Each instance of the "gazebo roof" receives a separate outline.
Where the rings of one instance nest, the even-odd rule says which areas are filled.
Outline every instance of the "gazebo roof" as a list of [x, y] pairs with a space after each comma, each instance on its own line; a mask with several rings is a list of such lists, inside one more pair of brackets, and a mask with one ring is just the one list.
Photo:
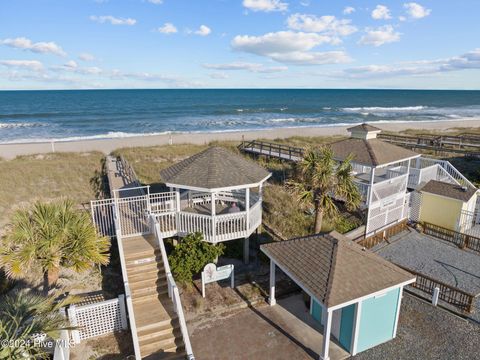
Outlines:
[[239, 187], [243, 185], [254, 185], [263, 182], [272, 175], [262, 167], [258, 165], [254, 162], [236, 154], [222, 147], [211, 147], [161, 171], [161, 176], [163, 181], [169, 186], [212, 190]]
[[403, 270], [372, 252], [362, 249], [362, 247], [336, 232], [323, 235], [319, 234], [285, 241], [261, 245], [261, 250], [268, 256], [283, 270], [319, 301], [323, 303], [326, 307], [330, 307], [343, 304], [397, 285], [414, 280], [415, 276]]

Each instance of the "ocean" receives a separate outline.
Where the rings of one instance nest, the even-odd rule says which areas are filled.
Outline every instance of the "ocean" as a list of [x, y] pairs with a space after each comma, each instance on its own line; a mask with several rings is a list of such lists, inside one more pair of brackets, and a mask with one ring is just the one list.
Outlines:
[[480, 118], [480, 91], [376, 90], [301, 90], [287, 89], [189, 90], [87, 90], [55, 91], [0, 91], [0, 143], [59, 141], [120, 137], [181, 132], [216, 132], [267, 129], [283, 127], [319, 127], [356, 124], [362, 122], [377, 123], [455, 120], [465, 118]]

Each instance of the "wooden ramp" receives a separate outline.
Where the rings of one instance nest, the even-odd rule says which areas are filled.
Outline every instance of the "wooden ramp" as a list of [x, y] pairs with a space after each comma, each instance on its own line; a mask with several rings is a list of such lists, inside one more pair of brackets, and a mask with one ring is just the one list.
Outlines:
[[147, 235], [122, 239], [126, 262], [128, 282], [131, 288], [135, 321], [142, 359], [149, 359], [153, 360], [160, 359], [185, 359], [186, 355], [178, 318], [174, 310], [172, 301], [168, 296], [167, 280], [159, 247], [153, 235]]

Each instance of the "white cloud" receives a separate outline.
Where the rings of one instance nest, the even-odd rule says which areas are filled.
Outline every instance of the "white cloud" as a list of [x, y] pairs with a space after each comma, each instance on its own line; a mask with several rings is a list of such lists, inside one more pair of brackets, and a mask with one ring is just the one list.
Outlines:
[[205, 25], [201, 25], [198, 30], [194, 32], [196, 35], [205, 36], [209, 35], [211, 33], [211, 29], [207, 26]]
[[[314, 15], [300, 14], [296, 13], [288, 17], [287, 22], [288, 27], [291, 29], [308, 32], [314, 32], [323, 33], [334, 36], [347, 36], [357, 31], [357, 28], [351, 24], [351, 20], [343, 19], [338, 19], [334, 16], [322, 16], [318, 17]], [[339, 42], [340, 42], [340, 39], [335, 39]]]
[[413, 2], [408, 2], [410, 3], [404, 3], [404, 7], [406, 11], [410, 18], [417, 19], [423, 18], [427, 16], [431, 13], [431, 9], [428, 9], [417, 3]]
[[252, 72], [257, 73], [267, 73], [282, 72], [288, 70], [288, 67], [284, 66], [267, 67], [262, 64], [257, 63], [239, 62], [231, 62], [233, 63], [215, 64], [204, 64], [202, 65], [204, 68], [217, 70], [230, 71], [243, 70]]
[[371, 16], [372, 18], [376, 20], [387, 19], [391, 19], [391, 16], [390, 11], [387, 6], [381, 5], [377, 5], [375, 9], [372, 11]]
[[236, 50], [267, 57], [279, 62], [301, 65], [306, 65], [348, 62], [350, 60], [346, 53], [342, 51], [318, 52], [309, 52], [316, 46], [327, 43], [335, 43], [335, 39], [329, 36], [314, 33], [310, 33], [287, 31], [279, 31], [281, 32], [270, 33], [260, 36], [238, 35], [233, 39], [231, 45]]
[[0, 60], [0, 65], [2, 65], [11, 68], [21, 68], [33, 71], [41, 71], [44, 69], [43, 65], [40, 61], [34, 60]]
[[394, 31], [394, 27], [390, 25], [386, 25], [376, 28], [366, 28], [366, 34], [362, 36], [358, 43], [362, 45], [372, 45], [376, 47], [389, 43], [395, 42], [400, 40], [401, 33]]
[[288, 3], [284, 2], [280, 0], [243, 0], [243, 6], [246, 8], [255, 12], [262, 11], [260, 12], [265, 12], [284, 11], [288, 10]]
[[445, 72], [458, 71], [470, 69], [476, 69], [480, 70], [480, 47], [471, 51], [461, 55], [443, 59], [426, 60], [407, 62], [390, 65], [369, 65], [347, 69], [337, 74], [337, 76], [355, 78], [387, 77], [421, 75], [425, 75]]
[[132, 18], [119, 18], [109, 15], [102, 16], [98, 16], [92, 15], [91, 17], [90, 15], [90, 20], [95, 22], [102, 23], [102, 24], [107, 22], [113, 25], [126, 25], [131, 26], [136, 24], [137, 20]]
[[89, 61], [94, 61], [95, 59], [95, 58], [92, 54], [86, 53], [81, 53], [78, 57], [80, 60], [88, 62]]
[[355, 8], [350, 6], [346, 6], [343, 10], [343, 14], [347, 15], [351, 14], [357, 10]]
[[166, 23], [162, 26], [160, 27], [155, 31], [161, 32], [159, 33], [170, 34], [177, 33], [178, 31], [176, 27], [171, 23]]
[[209, 76], [210, 78], [215, 79], [227, 79], [230, 77], [227, 74], [223, 73], [210, 73]]
[[399, 21], [403, 21], [402, 22], [407, 20], [405, 16], [400, 16], [398, 17]]
[[148, 2], [155, 5], [159, 5], [163, 3], [163, 0], [147, 0], [147, 2]]
[[33, 43], [30, 39], [23, 37], [19, 37], [13, 39], [9, 38], [2, 40], [0, 40], [0, 44], [8, 46], [19, 49], [28, 50], [37, 53], [48, 53], [53, 54], [59, 56], [66, 56], [66, 53], [60, 46], [53, 42], [41, 42]]
[[58, 66], [52, 66], [51, 65], [50, 70], [54, 72], [67, 72], [80, 74], [85, 75], [99, 75], [105, 72], [100, 68], [93, 66], [95, 67], [83, 67], [79, 66], [77, 62], [73, 60], [68, 60], [65, 64]]

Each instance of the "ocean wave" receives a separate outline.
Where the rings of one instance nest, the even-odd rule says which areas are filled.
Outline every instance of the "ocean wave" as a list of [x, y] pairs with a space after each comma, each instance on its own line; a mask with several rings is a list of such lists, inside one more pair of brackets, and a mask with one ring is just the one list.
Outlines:
[[39, 123], [0, 123], [0, 129], [8, 129], [23, 128], [38, 127], [47, 126], [47, 124]]
[[349, 107], [341, 108], [341, 110], [348, 112], [364, 112], [362, 113], [371, 112], [407, 112], [423, 110], [430, 108], [426, 106], [407, 106], [405, 107]]

